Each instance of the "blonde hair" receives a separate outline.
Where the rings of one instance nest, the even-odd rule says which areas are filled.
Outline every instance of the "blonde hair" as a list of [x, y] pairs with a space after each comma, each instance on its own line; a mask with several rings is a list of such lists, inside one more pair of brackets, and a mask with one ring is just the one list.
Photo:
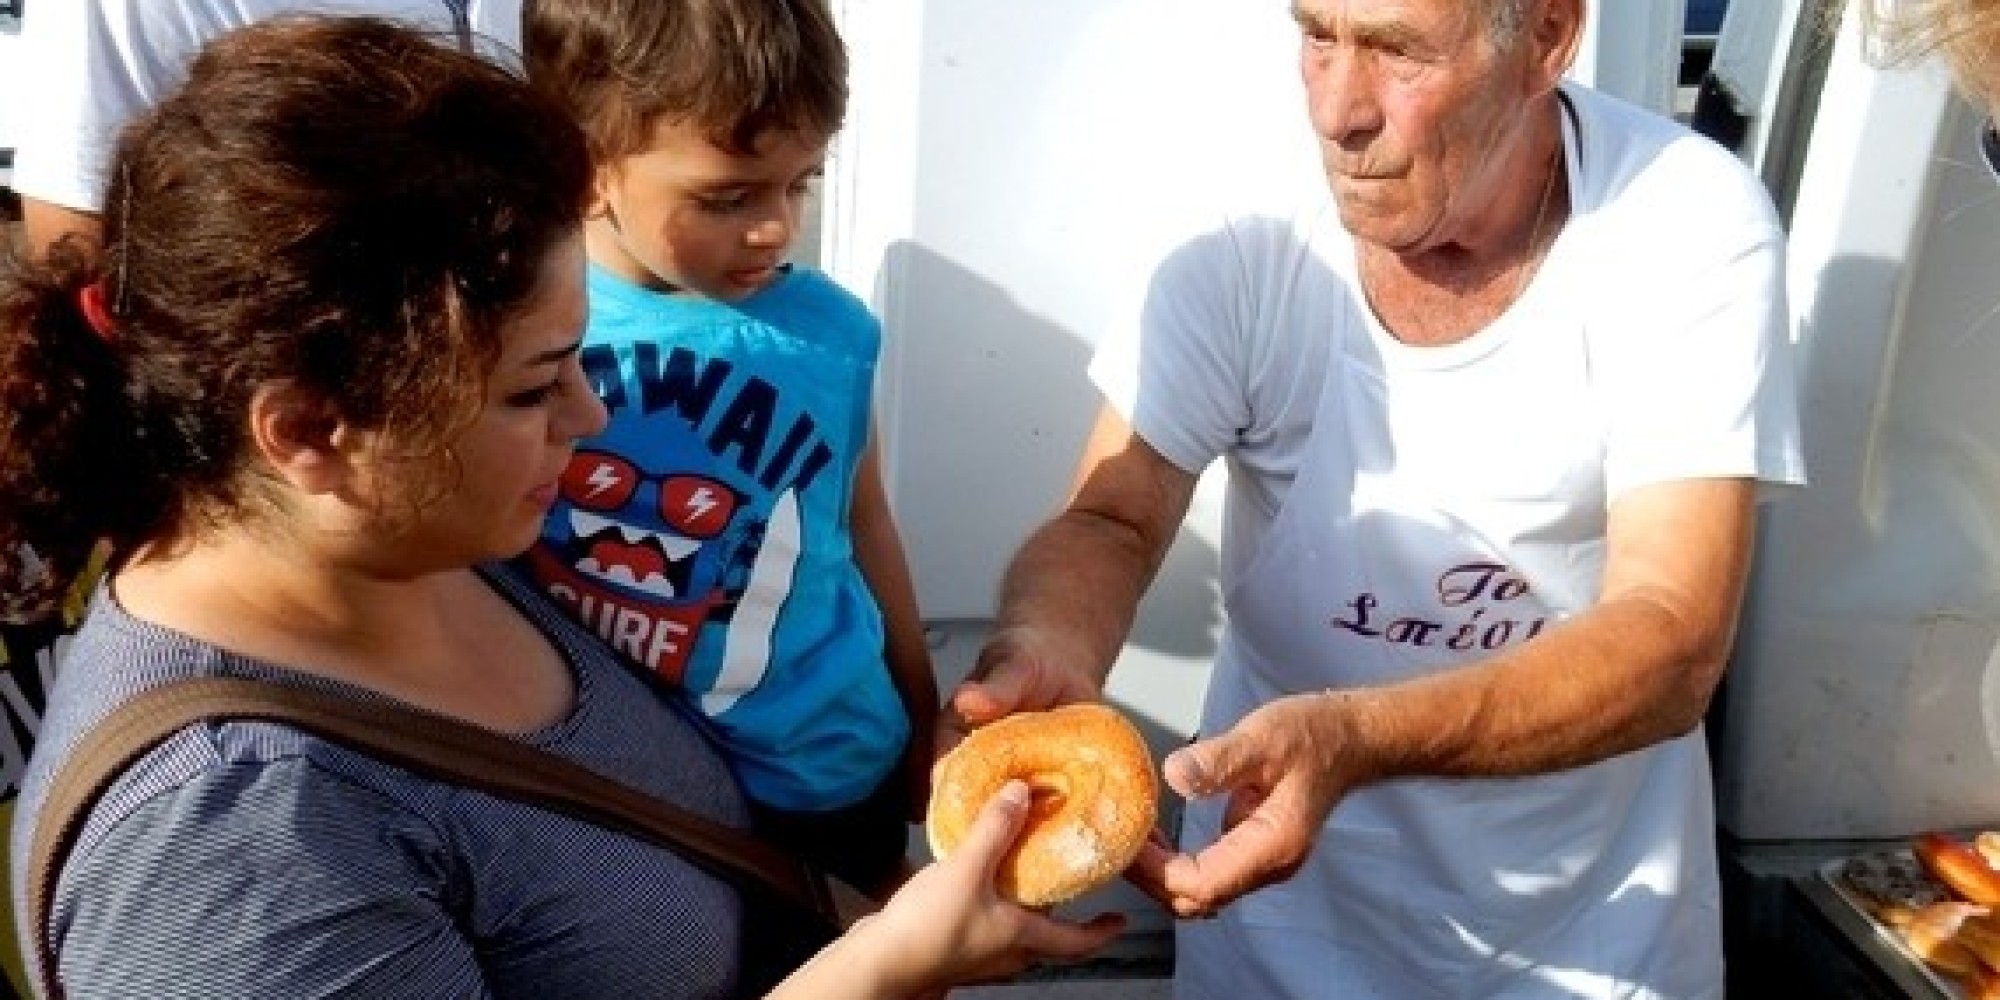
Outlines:
[[1990, 109], [2000, 108], [2000, 0], [1860, 0], [1861, 13], [1879, 59], [1891, 65], [1912, 63], [1934, 53], [1942, 57], [1962, 92]]

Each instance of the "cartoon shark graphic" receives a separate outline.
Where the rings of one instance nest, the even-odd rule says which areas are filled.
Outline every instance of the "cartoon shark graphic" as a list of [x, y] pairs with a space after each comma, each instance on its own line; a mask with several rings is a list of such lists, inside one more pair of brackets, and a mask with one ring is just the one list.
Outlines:
[[734, 489], [710, 476], [690, 474], [652, 474], [622, 457], [601, 451], [578, 451], [561, 479], [560, 495], [541, 542], [528, 555], [531, 570], [557, 599], [566, 603], [606, 641], [670, 681], [681, 682], [694, 637], [709, 620], [727, 616], [743, 586], [739, 580], [762, 532]]

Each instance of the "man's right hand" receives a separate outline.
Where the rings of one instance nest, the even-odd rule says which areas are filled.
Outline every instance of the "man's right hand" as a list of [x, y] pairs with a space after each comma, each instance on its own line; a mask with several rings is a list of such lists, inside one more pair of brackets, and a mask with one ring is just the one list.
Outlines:
[[[940, 716], [940, 757], [975, 728], [1016, 712], [1046, 710], [1066, 704], [1104, 701], [1103, 691], [1090, 674], [1076, 666], [1085, 654], [1064, 644], [1048, 632], [1027, 625], [1000, 629], [989, 637], [970, 676], [950, 696], [951, 711]], [[1164, 835], [1156, 832], [1124, 877], [1163, 906], [1172, 906], [1175, 897], [1165, 886], [1162, 874], [1168, 862], [1178, 856]]]
[[1102, 701], [1102, 691], [1077, 660], [1081, 653], [1048, 631], [1028, 626], [1000, 628], [987, 639], [969, 679], [959, 685], [950, 698], [951, 712], [939, 728], [951, 734], [945, 741], [952, 746], [969, 730], [1017, 712], [1045, 710], [1069, 703]]

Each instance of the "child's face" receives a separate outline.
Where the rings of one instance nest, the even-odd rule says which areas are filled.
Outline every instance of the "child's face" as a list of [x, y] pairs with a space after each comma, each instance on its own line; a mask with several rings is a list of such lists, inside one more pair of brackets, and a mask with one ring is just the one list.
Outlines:
[[698, 126], [683, 122], [662, 122], [654, 128], [649, 147], [599, 169], [596, 185], [599, 209], [587, 227], [589, 253], [594, 261], [626, 279], [648, 287], [692, 292], [723, 301], [737, 301], [769, 283], [798, 231], [804, 201], [824, 162], [826, 138], [789, 132], [769, 132], [759, 138], [753, 153], [741, 156], [717, 147]]

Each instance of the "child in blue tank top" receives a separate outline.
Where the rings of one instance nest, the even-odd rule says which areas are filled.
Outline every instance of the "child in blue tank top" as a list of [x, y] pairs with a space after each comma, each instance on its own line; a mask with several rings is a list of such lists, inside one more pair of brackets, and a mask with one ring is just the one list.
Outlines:
[[524, 561], [537, 582], [627, 659], [684, 691], [721, 736], [765, 836], [872, 893], [886, 893], [902, 876], [909, 821], [922, 814], [938, 698], [902, 545], [890, 512], [872, 437], [872, 388], [882, 332], [865, 305], [817, 271], [783, 263], [830, 139], [844, 120], [846, 55], [824, 0], [744, 4], [679, 0], [538, 0], [525, 7], [524, 52], [531, 83], [569, 106], [588, 134], [598, 175], [587, 227], [590, 319], [581, 362], [611, 416], [605, 432], [581, 443], [541, 537]]

